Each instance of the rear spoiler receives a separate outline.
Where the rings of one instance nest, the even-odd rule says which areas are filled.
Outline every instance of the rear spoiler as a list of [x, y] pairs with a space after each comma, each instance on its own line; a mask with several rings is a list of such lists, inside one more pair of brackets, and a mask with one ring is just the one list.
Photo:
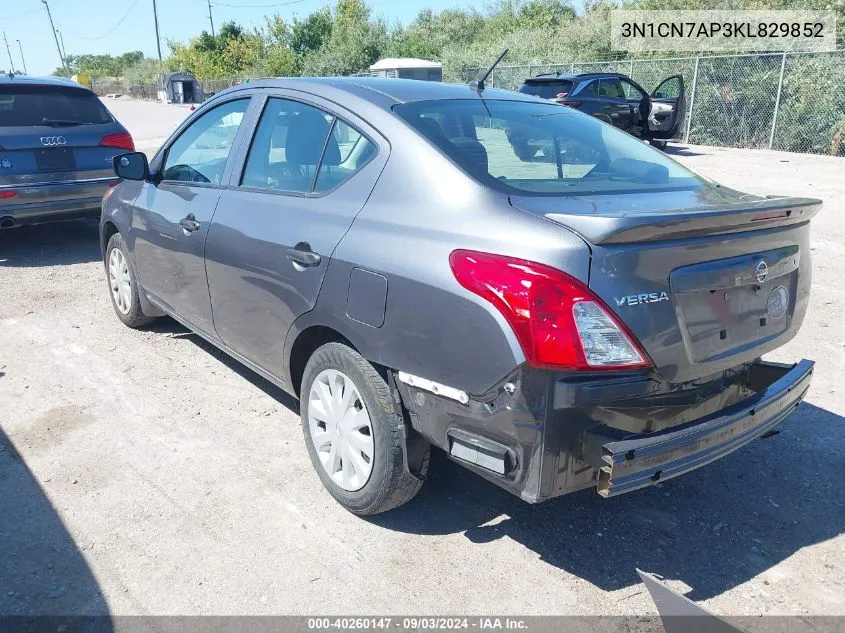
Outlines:
[[593, 214], [571, 213], [546, 213], [545, 217], [574, 231], [593, 244], [615, 244], [634, 243], [735, 233], [766, 229], [807, 222], [822, 208], [821, 200], [802, 198], [766, 198], [753, 203], [741, 203], [723, 206], [716, 210], [709, 208], [700, 210], [690, 209], [655, 211], [645, 213], [629, 212]]

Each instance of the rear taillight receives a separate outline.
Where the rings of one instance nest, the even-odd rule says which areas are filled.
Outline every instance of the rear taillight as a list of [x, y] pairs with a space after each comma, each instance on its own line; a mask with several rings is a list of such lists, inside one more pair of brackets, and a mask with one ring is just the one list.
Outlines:
[[110, 134], [103, 137], [100, 141], [99, 146], [110, 147], [124, 149], [131, 151], [135, 151], [134, 143], [131, 135], [127, 132], [122, 132], [120, 133]]
[[539, 263], [498, 255], [457, 249], [450, 256], [450, 263], [454, 276], [462, 286], [493, 304], [509, 323], [518, 339], [529, 364], [535, 367], [577, 371], [633, 369], [651, 366], [646, 355], [627, 328], [613, 316], [612, 311], [585, 285], [561, 271]]
[[577, 109], [581, 106], [582, 102], [578, 101], [565, 100], [563, 101], [559, 101], [558, 103], [565, 106], [575, 108]]
[[3, 190], [5, 191], [0, 191], [0, 199], [7, 199], [15, 197], [17, 195], [17, 191], [15, 190]]
[[559, 92], [561, 93], [557, 93], [556, 98], [559, 99], [564, 99], [568, 94], [568, 92]]

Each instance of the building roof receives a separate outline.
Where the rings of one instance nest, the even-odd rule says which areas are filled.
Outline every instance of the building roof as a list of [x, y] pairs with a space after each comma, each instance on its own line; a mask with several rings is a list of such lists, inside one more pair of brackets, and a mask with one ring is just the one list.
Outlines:
[[373, 64], [368, 68], [371, 70], [382, 70], [404, 68], [442, 68], [442, 63], [415, 58], [384, 58]]

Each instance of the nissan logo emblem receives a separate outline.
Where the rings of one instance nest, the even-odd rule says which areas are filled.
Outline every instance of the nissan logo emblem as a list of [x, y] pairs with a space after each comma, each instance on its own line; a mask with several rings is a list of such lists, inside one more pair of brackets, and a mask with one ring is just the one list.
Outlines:
[[40, 143], [45, 146], [62, 146], [66, 144], [66, 138], [62, 136], [45, 136], [40, 138]]
[[757, 282], [761, 284], [764, 282], [768, 275], [768, 266], [765, 260], [762, 260], [757, 263], [755, 270], [755, 274]]

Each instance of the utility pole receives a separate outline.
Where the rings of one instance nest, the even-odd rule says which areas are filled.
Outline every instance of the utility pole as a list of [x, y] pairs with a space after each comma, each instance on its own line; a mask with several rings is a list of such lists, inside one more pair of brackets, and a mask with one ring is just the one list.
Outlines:
[[26, 67], [25, 60], [22, 48], [21, 42], [18, 38], [17, 42], [19, 46], [19, 50], [20, 52], [23, 69], [24, 74], [28, 74], [28, 72]]
[[211, 34], [213, 38], [215, 35], [214, 25], [213, 20], [211, 6], [211, 0], [207, 0], [208, 8], [208, 17], [210, 22], [211, 28]]
[[159, 24], [157, 15], [157, 11], [156, 0], [152, 0], [153, 8], [155, 29], [157, 46], [158, 56], [161, 67], [162, 63], [162, 58], [160, 42], [159, 28]]
[[42, 3], [45, 5], [50, 23], [51, 29], [53, 32], [55, 42], [62, 64], [63, 69], [64, 69], [68, 76], [70, 76], [70, 72], [63, 55], [60, 47], [58, 38], [56, 34], [56, 30], [54, 25], [47, 0], [42, 0]]
[[13, 74], [15, 71], [14, 63], [12, 58], [10, 49], [6, 35], [5, 31], [3, 32], [3, 36], [5, 43], [7, 52], [9, 59], [11, 71]]
[[67, 60], [67, 56], [62, 34], [60, 30], [56, 29], [56, 32], [58, 36], [63, 57]]

